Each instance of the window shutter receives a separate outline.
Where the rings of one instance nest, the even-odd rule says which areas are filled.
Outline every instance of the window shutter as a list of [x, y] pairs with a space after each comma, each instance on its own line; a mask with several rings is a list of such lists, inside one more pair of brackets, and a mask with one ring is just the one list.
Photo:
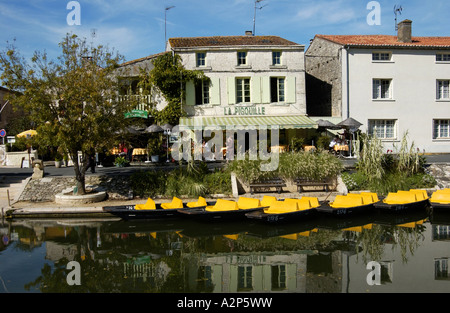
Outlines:
[[261, 80], [261, 102], [265, 104], [271, 103], [271, 97], [270, 88], [271, 90], [270, 83], [270, 77], [262, 77]]
[[196, 100], [195, 93], [195, 86], [193, 81], [190, 81], [186, 82], [186, 105], [195, 105]]
[[295, 103], [296, 101], [296, 77], [292, 76], [288, 77], [286, 77], [286, 102], [289, 103]]
[[228, 104], [236, 104], [236, 87], [235, 78], [233, 77], [228, 77], [227, 80], [227, 86], [228, 100]]
[[213, 105], [220, 105], [220, 79], [218, 78], [210, 78], [211, 85], [210, 86], [210, 103]]
[[251, 81], [251, 96], [252, 102], [256, 104], [260, 104], [261, 102], [261, 78], [259, 77], [253, 77]]

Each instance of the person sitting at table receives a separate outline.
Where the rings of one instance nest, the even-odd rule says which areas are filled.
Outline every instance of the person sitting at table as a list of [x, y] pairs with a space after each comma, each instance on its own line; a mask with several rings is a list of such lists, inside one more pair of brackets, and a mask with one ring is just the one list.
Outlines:
[[334, 150], [334, 146], [337, 145], [341, 144], [340, 143], [340, 140], [338, 136], [335, 136], [330, 143], [329, 146], [330, 151], [333, 151]]

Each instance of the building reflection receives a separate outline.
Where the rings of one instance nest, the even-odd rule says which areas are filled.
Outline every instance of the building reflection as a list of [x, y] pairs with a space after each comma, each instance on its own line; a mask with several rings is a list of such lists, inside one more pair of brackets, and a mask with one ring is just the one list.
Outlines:
[[[377, 261], [381, 266], [381, 281], [383, 285], [395, 282], [394, 266], [405, 261], [403, 254], [401, 260], [397, 257], [386, 257], [382, 255], [387, 245], [405, 245], [400, 247], [402, 251], [419, 246], [424, 226], [422, 220], [394, 225], [364, 224], [343, 228], [310, 225], [294, 229], [271, 228], [269, 233], [255, 233], [255, 229], [238, 228], [239, 232], [227, 232], [223, 229], [203, 227], [199, 234], [183, 231], [181, 225], [131, 224], [111, 222], [97, 222], [74, 225], [68, 223], [55, 225], [54, 221], [42, 222], [14, 222], [8, 227], [10, 235], [17, 237], [17, 242], [30, 248], [45, 244], [45, 259], [52, 261], [56, 264], [60, 262], [79, 261], [83, 271], [89, 271], [84, 280], [97, 277], [91, 273], [105, 271], [115, 290], [145, 292], [181, 292], [248, 293], [274, 292], [279, 293], [333, 293], [350, 292], [356, 271], [362, 273], [358, 279], [365, 282], [365, 266], [370, 261]], [[450, 256], [431, 256], [427, 262], [434, 262], [435, 280], [448, 280], [449, 275], [448, 262]], [[449, 241], [448, 225], [431, 225], [432, 241]]]

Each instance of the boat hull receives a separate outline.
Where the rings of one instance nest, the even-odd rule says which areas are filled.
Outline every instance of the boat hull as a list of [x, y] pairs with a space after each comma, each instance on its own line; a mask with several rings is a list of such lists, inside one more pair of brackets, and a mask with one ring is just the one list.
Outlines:
[[284, 223], [292, 222], [302, 220], [316, 215], [317, 211], [314, 207], [313, 209], [284, 213], [265, 213], [263, 210], [249, 213], [245, 214], [247, 218], [260, 221], [271, 224]]
[[235, 220], [246, 219], [246, 214], [258, 211], [262, 211], [265, 207], [258, 207], [260, 208], [255, 208], [243, 210], [218, 211], [208, 211], [203, 208], [197, 208], [186, 210], [179, 210], [179, 213], [185, 217], [201, 220], [208, 221], [218, 221]]
[[186, 210], [190, 210], [192, 208], [174, 209], [163, 209], [158, 203], [155, 210], [137, 210], [132, 206], [129, 205], [125, 206], [114, 206], [104, 207], [103, 210], [108, 213], [120, 217], [125, 220], [144, 219], [156, 219], [179, 218], [185, 216], [179, 212]]
[[417, 210], [426, 209], [429, 205], [429, 201], [427, 198], [426, 200], [422, 200], [420, 201], [403, 204], [390, 204], [382, 202], [380, 202], [374, 205], [376, 209], [386, 212], [400, 213], [405, 212]]
[[430, 204], [434, 212], [435, 211], [446, 212], [450, 212], [450, 204], [446, 204], [431, 202]]
[[329, 205], [329, 203], [324, 203], [326, 204], [323, 204], [319, 207], [317, 209], [318, 212], [338, 217], [344, 217], [349, 215], [367, 213], [372, 212], [374, 209], [374, 204], [370, 204], [358, 206], [342, 208], [334, 208]]

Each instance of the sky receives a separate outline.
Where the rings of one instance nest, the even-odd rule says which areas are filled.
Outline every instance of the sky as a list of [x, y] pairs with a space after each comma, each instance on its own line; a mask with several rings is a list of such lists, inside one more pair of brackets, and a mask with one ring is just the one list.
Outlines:
[[[0, 0], [0, 50], [4, 50], [9, 42], [13, 42], [23, 56], [31, 57], [34, 51], [46, 51], [50, 58], [55, 58], [61, 53], [58, 45], [67, 33], [73, 33], [97, 45], [101, 44], [117, 51], [128, 61], [165, 51], [165, 30], [168, 37], [225, 36], [244, 35], [245, 31], [254, 29], [255, 0], [78, 0], [79, 10], [72, 6], [67, 6], [73, 1], [65, 0]], [[378, 34], [395, 35], [394, 5], [402, 6], [402, 11], [397, 20], [409, 19], [413, 21], [413, 36], [450, 36], [449, 20], [450, 0], [420, 0], [382, 0], [376, 1], [360, 0], [263, 0], [257, 3], [255, 25], [256, 35], [276, 35], [303, 45], [307, 49], [312, 38], [317, 34], [343, 35]], [[375, 22], [375, 17], [379, 17], [379, 23], [368, 23], [368, 14]], [[379, 12], [372, 4], [379, 4]], [[73, 24], [79, 18], [80, 25]], [[95, 37], [91, 34], [95, 28]], [[164, 10], [172, 6], [171, 10]]]

